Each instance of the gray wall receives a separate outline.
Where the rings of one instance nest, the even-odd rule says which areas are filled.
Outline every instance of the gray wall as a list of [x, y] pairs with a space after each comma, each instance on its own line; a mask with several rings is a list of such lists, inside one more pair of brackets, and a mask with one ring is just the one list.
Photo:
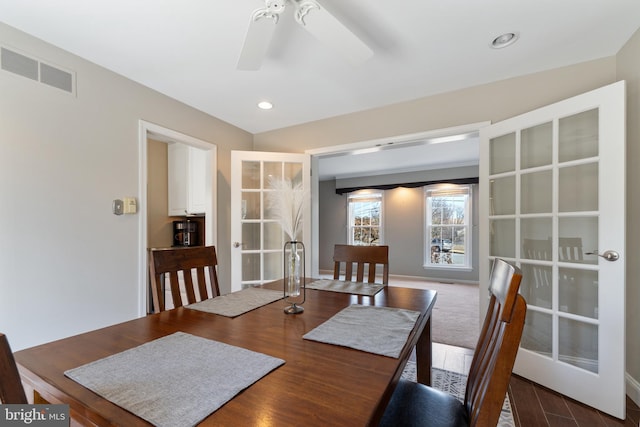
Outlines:
[[[477, 246], [478, 230], [477, 226], [478, 218], [478, 186], [474, 185], [472, 204], [473, 223], [472, 244], [472, 270], [454, 270], [442, 268], [424, 268], [424, 238], [425, 228], [424, 224], [425, 212], [424, 193], [422, 188], [398, 188], [384, 191], [383, 208], [384, 243], [389, 246], [389, 268], [392, 275], [412, 276], [447, 282], [478, 282], [478, 255]], [[339, 195], [335, 193], [336, 186], [347, 188], [370, 184], [386, 184], [415, 181], [427, 181], [448, 178], [466, 178], [478, 175], [477, 167], [468, 167], [410, 173], [406, 174], [382, 175], [341, 180], [339, 184], [334, 180], [320, 181], [319, 206], [320, 213], [319, 230], [319, 270], [333, 270], [332, 256], [334, 244], [347, 243], [347, 194]]]

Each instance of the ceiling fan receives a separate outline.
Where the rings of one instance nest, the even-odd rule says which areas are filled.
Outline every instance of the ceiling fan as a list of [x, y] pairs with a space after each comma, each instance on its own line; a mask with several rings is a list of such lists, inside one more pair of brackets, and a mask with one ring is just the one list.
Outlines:
[[238, 70], [258, 70], [266, 53], [280, 17], [288, 4], [292, 3], [295, 7], [295, 19], [301, 26], [317, 39], [342, 55], [352, 63], [357, 64], [365, 61], [373, 55], [373, 51], [361, 40], [315, 0], [265, 0], [265, 7], [255, 10], [252, 14], [247, 33], [237, 66]]

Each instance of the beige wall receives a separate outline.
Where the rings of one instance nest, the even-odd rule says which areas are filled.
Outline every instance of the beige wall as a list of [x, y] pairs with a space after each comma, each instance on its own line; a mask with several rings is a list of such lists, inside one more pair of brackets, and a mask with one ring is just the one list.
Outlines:
[[571, 66], [442, 94], [381, 108], [369, 110], [292, 127], [254, 135], [254, 150], [267, 151], [303, 152], [307, 149], [318, 148], [414, 133], [486, 121], [495, 122], [615, 82], [615, 57], [611, 57]]
[[[217, 145], [218, 242], [230, 242], [230, 153], [231, 149], [252, 150], [253, 135], [87, 61], [0, 23], [0, 43], [77, 73], [77, 97], [8, 72], [0, 72], [0, 192], [3, 200], [0, 206], [0, 223], [4, 224], [0, 247], [0, 330], [8, 335], [15, 350], [137, 317], [143, 304], [139, 284], [139, 272], [147, 266], [140, 264], [140, 215], [112, 215], [111, 208], [113, 199], [129, 196], [139, 197], [139, 121], [143, 120]], [[230, 266], [230, 245], [221, 244], [218, 253], [221, 265]], [[228, 290], [230, 277], [228, 268], [220, 268], [221, 289]]]
[[638, 254], [638, 243], [640, 239], [640, 193], [637, 186], [640, 181], [640, 170], [638, 166], [640, 159], [640, 33], [639, 30], [617, 55], [617, 77], [621, 80], [626, 80], [627, 88], [627, 184], [626, 191], [627, 213], [626, 278], [626, 299], [627, 303], [626, 312], [626, 339], [627, 345], [626, 350], [627, 372], [636, 381], [634, 390], [627, 389], [629, 394], [636, 402], [640, 402], [640, 311], [638, 307], [640, 300], [640, 264], [637, 260]]

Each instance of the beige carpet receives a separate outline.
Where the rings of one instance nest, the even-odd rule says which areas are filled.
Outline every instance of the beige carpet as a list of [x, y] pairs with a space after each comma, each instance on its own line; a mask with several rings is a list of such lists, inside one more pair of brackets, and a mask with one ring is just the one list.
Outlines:
[[454, 284], [435, 282], [410, 278], [391, 276], [389, 282], [391, 286], [409, 287], [435, 290], [438, 294], [432, 317], [432, 341], [440, 343], [474, 349], [478, 339], [480, 327], [479, 306], [479, 290], [478, 285], [464, 284]]

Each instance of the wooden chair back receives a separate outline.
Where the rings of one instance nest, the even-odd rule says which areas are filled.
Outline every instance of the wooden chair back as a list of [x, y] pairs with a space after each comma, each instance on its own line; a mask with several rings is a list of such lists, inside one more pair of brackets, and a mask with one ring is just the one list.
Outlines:
[[[180, 275], [182, 275], [188, 305], [197, 302], [220, 295], [217, 273], [217, 259], [215, 246], [201, 246], [195, 247], [164, 249], [149, 249], [149, 264], [154, 312], [165, 311], [165, 287], [164, 280], [168, 274], [171, 295], [174, 307], [183, 307], [180, 285]], [[210, 285], [211, 294], [207, 286], [207, 278]]]
[[490, 276], [489, 290], [491, 295], [488, 309], [476, 348], [469, 373], [465, 397], [465, 404], [471, 426], [480, 426], [497, 425], [507, 390], [522, 335], [527, 309], [525, 300], [518, 292], [522, 276], [519, 269], [500, 259], [495, 259]]
[[28, 403], [17, 366], [7, 338], [3, 333], [0, 333], [0, 403], [5, 404], [26, 404]]
[[[387, 285], [389, 273], [388, 246], [359, 246], [336, 244], [334, 248], [334, 254], [333, 258], [334, 264], [334, 280], [338, 280], [341, 275], [341, 266], [343, 263], [345, 267], [344, 280], [346, 281], [365, 282], [365, 265], [367, 265], [367, 272], [366, 283], [374, 283], [376, 278], [376, 266], [381, 264], [383, 269], [382, 276], [382, 283]], [[353, 275], [354, 271], [353, 264], [356, 263], [355, 281]]]

